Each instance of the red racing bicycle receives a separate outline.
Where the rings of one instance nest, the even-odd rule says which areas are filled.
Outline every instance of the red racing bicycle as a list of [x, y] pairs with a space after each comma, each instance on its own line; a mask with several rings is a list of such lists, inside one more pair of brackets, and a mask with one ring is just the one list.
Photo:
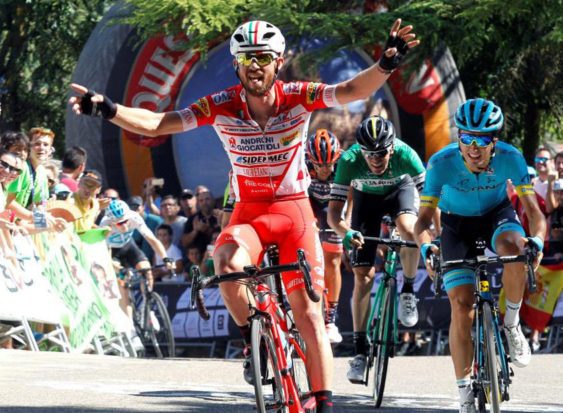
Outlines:
[[203, 288], [223, 282], [234, 281], [246, 284], [256, 303], [250, 306], [251, 343], [252, 369], [254, 378], [253, 382], [258, 412], [262, 413], [270, 411], [288, 413], [314, 412], [316, 405], [315, 398], [311, 390], [306, 368], [306, 352], [305, 345], [295, 325], [291, 310], [284, 297], [281, 273], [298, 270], [302, 273], [307, 294], [312, 301], [318, 302], [321, 298], [313, 288], [309, 265], [306, 260], [304, 250], [297, 250], [297, 261], [293, 263], [278, 265], [270, 247], [267, 254], [267, 264], [262, 268], [252, 265], [244, 267], [243, 271], [211, 276], [202, 276], [197, 266], [192, 269], [191, 307], [196, 307], [201, 317], [207, 320], [211, 317], [205, 306], [203, 292]]

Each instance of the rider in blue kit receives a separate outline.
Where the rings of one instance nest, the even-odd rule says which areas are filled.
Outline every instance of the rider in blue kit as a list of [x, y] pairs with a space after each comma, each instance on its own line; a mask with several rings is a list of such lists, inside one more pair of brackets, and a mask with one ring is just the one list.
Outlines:
[[[539, 208], [529, 177], [525, 160], [520, 152], [509, 144], [497, 140], [503, 126], [504, 116], [500, 107], [490, 101], [478, 98], [469, 100], [458, 107], [455, 117], [460, 142], [449, 145], [432, 156], [428, 165], [425, 184], [421, 197], [421, 206], [415, 228], [415, 234], [424, 260], [430, 253], [439, 254], [439, 249], [431, 243], [430, 227], [435, 209], [439, 207], [441, 211], [441, 253], [444, 261], [476, 257], [475, 239], [480, 238], [485, 240], [489, 248], [499, 255], [519, 255], [526, 243], [533, 243], [540, 252], [543, 248], [543, 238], [546, 227], [545, 219]], [[467, 413], [476, 412], [470, 378], [473, 352], [471, 333], [474, 315], [474, 270], [460, 266], [445, 272], [443, 281], [451, 306], [451, 320], [449, 341], [460, 397], [460, 412]], [[528, 343], [520, 328], [518, 315], [526, 283], [526, 270], [523, 263], [505, 264], [502, 283], [506, 293], [506, 314], [504, 318], [504, 329], [512, 362], [519, 367], [524, 367], [530, 362], [531, 354]], [[512, 181], [529, 218], [532, 237], [528, 239], [506, 194], [506, 182], [508, 178]], [[434, 273], [427, 260], [426, 264], [430, 275]], [[541, 252], [535, 261], [536, 267], [541, 257]]]

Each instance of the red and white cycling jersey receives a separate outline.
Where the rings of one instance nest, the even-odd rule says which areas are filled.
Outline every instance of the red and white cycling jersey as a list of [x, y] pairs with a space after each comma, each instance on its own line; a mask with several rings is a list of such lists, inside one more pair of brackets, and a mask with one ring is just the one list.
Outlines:
[[232, 164], [233, 176], [232, 182], [237, 202], [249, 202], [306, 197], [310, 179], [304, 156], [304, 145], [311, 113], [315, 110], [337, 106], [335, 94], [335, 86], [310, 82], [288, 82], [276, 81], [273, 87], [275, 92], [275, 115], [270, 118], [264, 130], [251, 117], [246, 99], [246, 92], [240, 84], [202, 98], [179, 112], [182, 118], [184, 130], [190, 130], [203, 125], [212, 125], [220, 138]]

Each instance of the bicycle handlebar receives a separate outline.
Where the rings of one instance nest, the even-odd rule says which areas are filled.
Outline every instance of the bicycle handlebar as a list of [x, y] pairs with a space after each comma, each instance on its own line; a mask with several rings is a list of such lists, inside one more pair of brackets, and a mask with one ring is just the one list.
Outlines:
[[375, 242], [379, 244], [397, 247], [418, 248], [416, 242], [412, 241], [391, 239], [387, 238], [364, 236], [364, 241]]
[[209, 320], [210, 316], [205, 304], [202, 290], [211, 285], [216, 285], [223, 282], [234, 281], [250, 278], [256, 279], [279, 273], [298, 270], [302, 273], [308, 298], [315, 302], [320, 302], [320, 295], [314, 290], [310, 270], [310, 266], [306, 260], [304, 250], [298, 248], [297, 253], [297, 262], [260, 268], [254, 265], [250, 265], [243, 268], [243, 271], [203, 277], [198, 266], [192, 267], [191, 308], [197, 308], [199, 314], [204, 320]]
[[533, 262], [539, 252], [535, 246], [527, 246], [524, 250], [524, 254], [520, 255], [506, 256], [489, 256], [481, 255], [474, 258], [469, 258], [445, 261], [434, 254], [429, 254], [430, 264], [436, 274], [433, 281], [436, 296], [440, 296], [439, 279], [447, 268], [457, 265], [467, 265], [473, 267], [478, 267], [482, 265], [501, 263], [502, 264], [517, 262], [523, 262], [527, 264], [527, 272], [528, 288], [531, 293], [536, 292], [537, 288], [533, 266]]

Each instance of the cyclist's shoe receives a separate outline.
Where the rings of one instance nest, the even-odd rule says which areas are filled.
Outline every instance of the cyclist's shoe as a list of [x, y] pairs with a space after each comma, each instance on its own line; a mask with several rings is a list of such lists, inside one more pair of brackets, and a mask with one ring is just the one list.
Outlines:
[[252, 354], [250, 346], [246, 346], [243, 350], [244, 359], [243, 364], [243, 371], [244, 379], [248, 384], [253, 385], [254, 383], [254, 377], [252, 367]]
[[459, 413], [476, 413], [475, 401], [465, 401], [464, 403], [460, 405]]
[[[243, 365], [243, 372], [245, 381], [250, 385], [254, 385], [254, 377], [252, 365], [252, 352], [250, 346], [246, 346], [243, 351], [244, 358]], [[267, 358], [264, 344], [262, 342], [260, 355], [261, 365], [261, 374], [263, 379], [268, 379], [267, 362]]]
[[401, 293], [399, 296], [399, 304], [398, 317], [402, 324], [406, 327], [413, 327], [418, 321], [418, 317], [417, 304], [418, 300], [413, 293]]
[[326, 326], [327, 334], [329, 338], [330, 343], [334, 344], [341, 343], [343, 339], [340, 333], [338, 327], [334, 324], [336, 323], [327, 323]]
[[348, 380], [352, 383], [357, 384], [364, 384], [364, 379], [367, 361], [365, 355], [357, 355], [349, 362], [350, 366], [347, 375]]
[[139, 336], [137, 335], [135, 335], [131, 337], [131, 343], [133, 347], [137, 353], [143, 352], [145, 349], [141, 340]]
[[504, 331], [508, 342], [510, 358], [513, 364], [518, 367], [526, 367], [529, 363], [531, 359], [531, 351], [527, 340], [522, 332], [520, 325], [508, 327], [504, 325]]

